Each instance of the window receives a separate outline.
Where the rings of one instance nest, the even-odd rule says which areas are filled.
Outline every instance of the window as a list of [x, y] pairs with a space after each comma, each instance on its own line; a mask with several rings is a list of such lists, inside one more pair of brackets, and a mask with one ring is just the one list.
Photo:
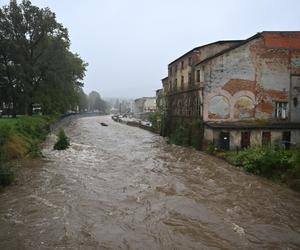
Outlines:
[[189, 66], [192, 66], [192, 57], [190, 57], [189, 56], [188, 61]]
[[196, 72], [196, 76], [197, 82], [200, 82], [200, 70], [197, 70]]
[[183, 89], [184, 81], [184, 76], [181, 76], [181, 86]]
[[202, 115], [201, 108], [201, 100], [199, 96], [196, 98], [196, 113], [197, 111], [196, 115], [198, 116], [201, 116]]
[[200, 82], [204, 82], [204, 67], [201, 67], [200, 74]]
[[191, 84], [192, 82], [192, 77], [190, 72], [188, 75], [188, 83]]
[[286, 102], [275, 102], [275, 117], [279, 119], [286, 119], [287, 117], [287, 109], [288, 103]]
[[170, 67], [169, 70], [169, 75], [172, 76], [172, 67]]
[[175, 80], [174, 89], [176, 92], [177, 88], [177, 78]]
[[184, 61], [181, 61], [181, 70], [185, 69], [184, 68]]
[[271, 132], [269, 131], [263, 131], [262, 134], [262, 145], [266, 146], [271, 144]]

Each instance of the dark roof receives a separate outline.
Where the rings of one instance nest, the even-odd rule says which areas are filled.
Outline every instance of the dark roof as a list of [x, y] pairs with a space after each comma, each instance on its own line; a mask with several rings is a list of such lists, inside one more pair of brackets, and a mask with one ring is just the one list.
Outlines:
[[189, 51], [184, 54], [176, 59], [167, 65], [170, 65], [181, 59], [190, 53], [207, 46], [210, 46], [216, 44], [221, 44], [233, 42], [239, 43], [245, 41], [243, 40], [222, 40], [218, 41], [207, 44], [196, 47]]
[[219, 129], [299, 129], [300, 131], [300, 123], [288, 122], [278, 122], [258, 121], [238, 121], [236, 122], [206, 122], [204, 123], [207, 127]]
[[255, 39], [261, 36], [261, 33], [258, 33], [254, 35], [247, 39], [242, 41], [236, 45], [235, 45], [216, 54], [207, 58], [195, 65], [196, 66], [200, 64], [204, 63], [210, 60], [226, 53], [237, 48], [242, 46]]

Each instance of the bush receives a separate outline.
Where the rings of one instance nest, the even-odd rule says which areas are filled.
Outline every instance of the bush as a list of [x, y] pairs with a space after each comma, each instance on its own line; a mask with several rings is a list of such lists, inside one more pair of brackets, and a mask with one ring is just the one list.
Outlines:
[[175, 132], [170, 135], [170, 142], [173, 144], [185, 146], [188, 146], [189, 144], [189, 131], [182, 125], [178, 127]]
[[150, 113], [149, 117], [149, 121], [150, 121], [154, 130], [159, 130], [160, 128], [160, 123], [162, 118], [160, 113], [158, 112], [153, 112], [155, 113]]
[[63, 129], [61, 129], [58, 135], [58, 140], [54, 146], [54, 149], [57, 150], [63, 150], [67, 149], [70, 145], [69, 140], [65, 133]]
[[0, 164], [0, 186], [5, 186], [9, 185], [14, 181], [15, 177], [14, 173], [9, 166], [5, 166]]
[[226, 158], [230, 163], [234, 165], [243, 167], [246, 171], [267, 177], [278, 178], [287, 171], [292, 168], [291, 159], [292, 155], [290, 151], [286, 151], [281, 149], [276, 149], [267, 145], [266, 147], [254, 147], [243, 150], [237, 153], [228, 153]]

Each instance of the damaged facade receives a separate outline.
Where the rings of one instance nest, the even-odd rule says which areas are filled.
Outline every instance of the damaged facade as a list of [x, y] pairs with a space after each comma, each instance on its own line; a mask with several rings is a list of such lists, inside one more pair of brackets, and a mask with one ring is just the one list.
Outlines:
[[[300, 137], [300, 32], [262, 32], [246, 40], [240, 41], [221, 41], [196, 48], [169, 64], [168, 83], [163, 82], [164, 92], [167, 99], [167, 123], [166, 127], [168, 136], [174, 133], [180, 125], [190, 131], [189, 138], [199, 140], [201, 146], [212, 144], [224, 150], [271, 143], [282, 141], [287, 146], [299, 143]], [[195, 120], [199, 123], [195, 129]]]

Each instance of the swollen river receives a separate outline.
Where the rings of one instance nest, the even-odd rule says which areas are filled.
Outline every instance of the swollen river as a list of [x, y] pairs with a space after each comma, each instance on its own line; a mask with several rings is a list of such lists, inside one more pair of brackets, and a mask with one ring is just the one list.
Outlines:
[[[300, 195], [284, 187], [262, 178], [248, 174], [204, 153], [191, 149], [167, 144], [164, 138], [144, 130], [113, 122], [110, 117], [86, 117], [73, 120], [65, 125], [65, 130], [71, 141], [71, 147], [65, 151], [52, 151], [55, 136], [50, 136], [43, 148], [44, 159], [23, 162], [18, 175], [17, 184], [4, 189], [0, 194], [0, 250], [21, 249], [138, 249], [300, 249]], [[100, 122], [108, 123], [107, 127], [101, 126]]]

